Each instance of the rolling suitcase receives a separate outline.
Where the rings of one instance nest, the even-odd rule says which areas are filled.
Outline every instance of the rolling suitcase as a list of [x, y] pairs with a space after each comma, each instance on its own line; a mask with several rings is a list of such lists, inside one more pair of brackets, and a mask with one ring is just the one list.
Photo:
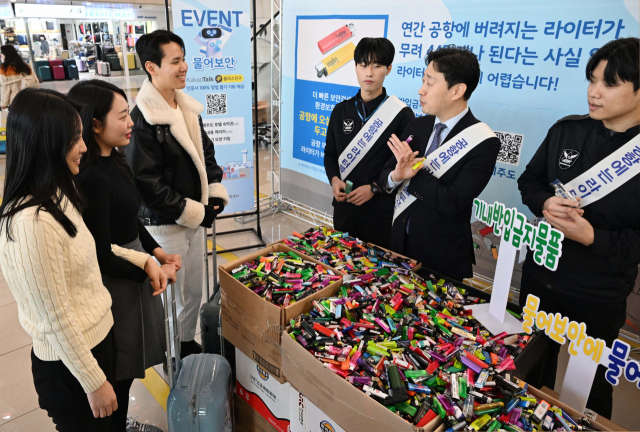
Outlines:
[[40, 66], [38, 69], [38, 75], [42, 81], [50, 81], [52, 80], [51, 69], [49, 66]]
[[[50, 81], [51, 79], [51, 74], [49, 61], [43, 60], [38, 60], [40, 61], [35, 61], [35, 65], [36, 73], [39, 78], [44, 81]], [[46, 67], [48, 79], [46, 79], [40, 75], [40, 68], [42, 67]]]
[[119, 71], [123, 70], [120, 64], [120, 62], [118, 58], [114, 56], [107, 57], [112, 71]]
[[[224, 357], [212, 354], [194, 354], [180, 361], [179, 342], [177, 320], [172, 320], [172, 326], [169, 325], [169, 309], [171, 309], [171, 316], [176, 317], [176, 308], [175, 291], [171, 285], [171, 305], [167, 299], [167, 290], [163, 294], [165, 309], [165, 320], [168, 368], [170, 392], [167, 402], [167, 409], [169, 432], [193, 432], [210, 431], [233, 432], [233, 384], [230, 364]], [[176, 349], [176, 363], [172, 362], [170, 349], [172, 338]]]
[[[233, 379], [235, 379], [235, 347], [227, 340], [222, 337], [221, 326], [221, 291], [217, 282], [217, 253], [213, 253], [214, 270], [213, 275], [213, 294], [211, 295], [210, 291], [208, 274], [209, 274], [207, 245], [207, 235], [205, 229], [205, 273], [207, 276], [206, 280], [207, 302], [202, 305], [200, 311], [200, 321], [202, 349], [204, 353], [222, 355], [228, 360], [232, 368]], [[215, 229], [213, 229], [213, 242], [215, 246]]]
[[77, 58], [75, 60], [78, 72], [88, 72], [87, 61], [85, 58]]
[[[63, 60], [63, 64], [65, 72], [65, 75], [66, 79], [79, 79], [77, 68], [75, 60], [71, 59], [71, 60], [67, 59]], [[73, 66], [73, 68], [70, 67]], [[72, 69], [74, 70], [69, 70]]]
[[75, 64], [73, 65], [65, 66], [65, 71], [67, 79], [79, 79], [79, 75], [78, 70], [76, 65]]
[[52, 66], [51, 69], [52, 75], [54, 80], [64, 80], [66, 79], [64, 66], [60, 65], [55, 65], [57, 66]]
[[110, 76], [110, 67], [109, 63], [101, 61], [97, 61], [99, 62], [96, 62], [97, 68], [97, 74], [103, 76]]

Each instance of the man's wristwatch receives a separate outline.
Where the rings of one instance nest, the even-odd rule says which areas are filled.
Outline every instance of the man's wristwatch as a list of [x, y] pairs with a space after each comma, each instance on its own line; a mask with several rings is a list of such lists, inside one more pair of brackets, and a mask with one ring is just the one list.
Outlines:
[[379, 194], [380, 192], [380, 190], [376, 183], [372, 182], [370, 185], [372, 193], [375, 194]]

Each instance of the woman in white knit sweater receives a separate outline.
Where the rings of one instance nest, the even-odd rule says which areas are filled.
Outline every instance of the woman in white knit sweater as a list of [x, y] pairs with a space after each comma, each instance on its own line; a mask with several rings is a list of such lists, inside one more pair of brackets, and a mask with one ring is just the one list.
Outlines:
[[[82, 126], [78, 112], [80, 108], [58, 92], [41, 89], [25, 89], [14, 100], [7, 121], [7, 156], [4, 198], [0, 211], [0, 266], [18, 305], [20, 325], [33, 337], [32, 370], [40, 406], [47, 411], [59, 431], [108, 431], [111, 413], [118, 408], [111, 383], [114, 379], [115, 356], [110, 294], [102, 283], [94, 240], [81, 217], [82, 201], [76, 189], [73, 176], [79, 173], [79, 162], [86, 148], [82, 139]], [[157, 295], [166, 289], [166, 275], [149, 255], [113, 245], [114, 253], [144, 269], [152, 280], [152, 285]]]

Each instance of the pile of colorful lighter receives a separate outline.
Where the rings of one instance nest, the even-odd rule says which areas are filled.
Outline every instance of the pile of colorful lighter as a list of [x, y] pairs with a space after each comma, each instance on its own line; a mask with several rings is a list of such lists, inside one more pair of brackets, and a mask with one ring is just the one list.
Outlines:
[[349, 237], [343, 233], [322, 227], [309, 229], [304, 234], [294, 233], [283, 241], [287, 246], [326, 264], [344, 273], [362, 273], [367, 270], [386, 268], [403, 270], [405, 274], [410, 270], [414, 269], [415, 265], [410, 259], [404, 258], [383, 250], [373, 245], [368, 245], [353, 237]]
[[286, 307], [295, 302], [310, 295], [327, 286], [332, 282], [340, 279], [340, 275], [335, 275], [332, 270], [323, 268], [322, 265], [305, 260], [293, 252], [273, 252], [266, 256], [259, 256], [252, 262], [245, 263], [231, 271], [231, 276], [271, 303]]
[[335, 296], [314, 301], [311, 312], [291, 321], [292, 330], [290, 336], [331, 370], [368, 395], [416, 426], [423, 427], [439, 416], [447, 423], [450, 431], [461, 430], [477, 431], [484, 430], [589, 430], [588, 419], [573, 419], [560, 409], [532, 396], [525, 382], [514, 382], [508, 371], [515, 370], [514, 359], [526, 346], [531, 336], [502, 334], [492, 337], [463, 306], [479, 302], [477, 298], [465, 296], [463, 290], [432, 276], [424, 279], [403, 265], [384, 265], [357, 241], [342, 238], [343, 234], [324, 229], [311, 231], [285, 240], [318, 259], [324, 258], [330, 263], [348, 273], [340, 290]]

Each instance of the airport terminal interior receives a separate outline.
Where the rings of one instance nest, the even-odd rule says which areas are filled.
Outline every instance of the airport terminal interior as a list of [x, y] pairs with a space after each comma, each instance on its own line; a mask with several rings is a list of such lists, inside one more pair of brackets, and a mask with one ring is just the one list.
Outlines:
[[[14, 298], [4, 278], [0, 275], [0, 432], [53, 432], [55, 427], [45, 411], [40, 409], [32, 378], [30, 357], [33, 341], [23, 330], [18, 320], [18, 309]], [[146, 379], [136, 379], [131, 389], [127, 415], [143, 423], [154, 425], [168, 432], [166, 403], [169, 392], [168, 379], [163, 371], [162, 364], [148, 370]], [[266, 244], [285, 238], [293, 232], [303, 232], [312, 227], [311, 218], [281, 211], [261, 217], [262, 236]], [[614, 406], [612, 420], [630, 430], [640, 430], [640, 417], [638, 413], [636, 385], [622, 378], [614, 390]], [[251, 232], [216, 237], [215, 245], [210, 239], [208, 246], [210, 250], [217, 251], [217, 265], [224, 264], [260, 248], [229, 252], [224, 250], [255, 243], [255, 237]], [[147, 76], [132, 69], [130, 76], [98, 76], [92, 71], [80, 74], [79, 80], [98, 78], [114, 84], [126, 91], [131, 109], [135, 105], [136, 97]], [[269, 198], [272, 193], [271, 150], [267, 141], [254, 155], [254, 163], [259, 162], [259, 199]], [[493, 257], [478, 252], [476, 265], [474, 269], [477, 275], [476, 286], [486, 286], [487, 277], [492, 277]], [[217, 232], [254, 227], [256, 223], [254, 217], [239, 221], [232, 218], [217, 221], [214, 226]], [[53, 81], [43, 82], [42, 87], [67, 93], [78, 80]], [[565, 345], [560, 357], [555, 391], [559, 391], [569, 358]], [[261, 0], [259, 4], [261, 23], [269, 19], [269, 1]], [[262, 99], [268, 99], [270, 92], [268, 79], [260, 80]], [[0, 198], [5, 175], [5, 156], [0, 155]], [[517, 265], [512, 286], [518, 288], [521, 269]], [[154, 5], [150, 10], [157, 14], [163, 14], [161, 5]], [[631, 356], [640, 361], [637, 344]], [[7, 111], [2, 110], [2, 128], [6, 122]], [[209, 278], [217, 270], [210, 264]], [[632, 295], [629, 301], [638, 302], [637, 295]], [[198, 324], [196, 341], [200, 340]], [[640, 287], [640, 279], [636, 284], [636, 292]], [[510, 298], [517, 301], [517, 292]], [[206, 302], [206, 296], [203, 292], [202, 302]], [[52, 35], [43, 32], [50, 40]], [[268, 53], [260, 55], [268, 58]]]

